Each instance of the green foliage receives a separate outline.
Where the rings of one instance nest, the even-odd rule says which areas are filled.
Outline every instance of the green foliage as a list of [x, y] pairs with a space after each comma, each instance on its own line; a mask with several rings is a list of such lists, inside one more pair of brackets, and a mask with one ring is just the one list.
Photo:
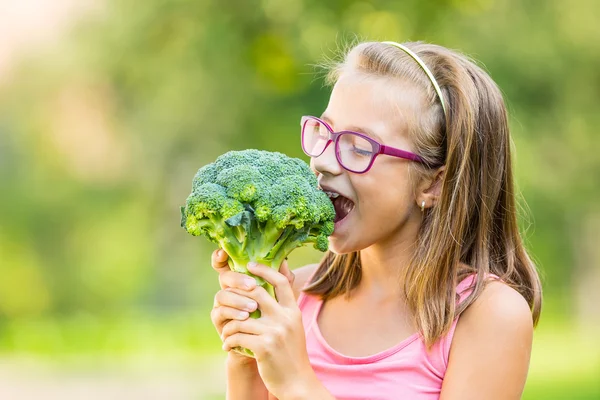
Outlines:
[[[52, 51], [25, 60], [2, 85], [0, 101], [0, 179], [3, 195], [0, 199], [0, 252], [13, 277], [5, 282], [35, 282], [39, 289], [23, 291], [21, 305], [0, 306], [0, 316], [72, 312], [80, 308], [101, 313], [130, 308], [194, 307], [195, 301], [210, 302], [208, 295], [198, 300], [197, 274], [190, 254], [205, 255], [207, 250], [182, 240], [171, 222], [179, 218], [172, 210], [187, 190], [187, 178], [198, 164], [208, 163], [216, 155], [232, 149], [261, 148], [299, 156], [298, 121], [302, 114], [320, 114], [330, 93], [317, 80], [312, 65], [333, 54], [339, 43], [352, 38], [405, 40], [420, 39], [458, 48], [482, 61], [502, 89], [509, 105], [516, 156], [517, 181], [530, 210], [521, 220], [528, 244], [545, 275], [546, 292], [574, 293], [576, 274], [586, 273], [600, 262], [588, 237], [598, 236], [599, 190], [593, 178], [600, 174], [596, 105], [600, 100], [595, 87], [600, 28], [589, 16], [597, 3], [549, 1], [532, 3], [464, 1], [357, 2], [353, 1], [269, 0], [257, 7], [252, 3], [173, 1], [152, 0], [141, 4], [128, 0], [107, 2], [106, 13], [86, 19]], [[127, 227], [116, 231], [123, 237], [113, 241], [110, 227], [127, 220]], [[104, 268], [122, 271], [129, 283], [123, 284]], [[561, 304], [562, 313], [576, 306], [568, 296]], [[126, 268], [118, 268], [121, 253], [130, 257]], [[24, 297], [44, 292], [44, 302]], [[175, 262], [181, 273], [163, 272]], [[99, 245], [87, 245], [86, 236]]]

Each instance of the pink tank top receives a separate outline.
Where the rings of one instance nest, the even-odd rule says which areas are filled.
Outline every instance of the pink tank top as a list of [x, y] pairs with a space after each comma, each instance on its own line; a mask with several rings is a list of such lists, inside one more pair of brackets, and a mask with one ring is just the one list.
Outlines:
[[[454, 321], [448, 334], [442, 338], [428, 351], [419, 334], [415, 333], [391, 348], [367, 357], [351, 357], [341, 354], [329, 346], [321, 334], [316, 320], [323, 303], [319, 298], [302, 292], [298, 298], [298, 304], [302, 314], [308, 353], [311, 365], [319, 380], [337, 400], [388, 400], [392, 399], [433, 400], [439, 399], [443, 379], [447, 368], [450, 346], [458, 320]], [[456, 291], [459, 295], [461, 301], [470, 294], [475, 275], [471, 275], [459, 283]]]

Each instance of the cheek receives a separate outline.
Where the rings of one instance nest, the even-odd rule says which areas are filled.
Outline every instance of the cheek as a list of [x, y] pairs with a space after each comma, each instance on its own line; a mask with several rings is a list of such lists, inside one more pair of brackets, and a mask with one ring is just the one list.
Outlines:
[[394, 169], [388, 168], [387, 171], [381, 171], [375, 170], [368, 184], [360, 188], [360, 203], [366, 209], [365, 212], [369, 211], [377, 215], [401, 215], [410, 210], [410, 204], [414, 196], [414, 189], [411, 183], [407, 168], [400, 168]]
[[362, 229], [369, 232], [369, 236], [376, 238], [384, 237], [399, 229], [407, 223], [410, 219], [413, 211], [414, 191], [407, 174], [400, 171], [395, 174], [378, 177], [378, 184], [364, 190], [360, 202], [360, 213]]
[[396, 225], [400, 220], [404, 220], [410, 211], [410, 207], [411, 201], [409, 196], [404, 192], [392, 189], [388, 189], [384, 192], [365, 201], [365, 207], [361, 210], [361, 214], [368, 218], [367, 223], [378, 226], [382, 226]]

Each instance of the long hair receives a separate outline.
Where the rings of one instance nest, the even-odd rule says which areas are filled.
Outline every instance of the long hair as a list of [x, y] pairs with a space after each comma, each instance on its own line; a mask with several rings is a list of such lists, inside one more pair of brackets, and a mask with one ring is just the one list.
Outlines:
[[[404, 293], [418, 329], [427, 345], [431, 345], [448, 332], [454, 319], [479, 297], [485, 285], [486, 274], [495, 274], [524, 297], [530, 306], [534, 323], [538, 321], [541, 309], [541, 285], [536, 268], [523, 245], [518, 226], [511, 158], [511, 144], [506, 109], [500, 90], [490, 76], [464, 55], [440, 46], [418, 42], [404, 43], [424, 61], [441, 87], [447, 110], [446, 117], [431, 82], [417, 63], [399, 48], [377, 42], [362, 42], [347, 51], [341, 62], [328, 65], [327, 84], [334, 84], [345, 70], [350, 70], [412, 83], [423, 91], [426, 103], [409, 132], [417, 152], [431, 165], [445, 165], [440, 197], [435, 206], [426, 210], [410, 264], [403, 271]], [[327, 251], [304, 292], [320, 296], [325, 300], [341, 295], [349, 295], [361, 280], [360, 252], [338, 255]], [[461, 279], [472, 273], [478, 273], [472, 292], [459, 306], [456, 301], [456, 286]], [[416, 176], [431, 176], [433, 169], [415, 164]]]

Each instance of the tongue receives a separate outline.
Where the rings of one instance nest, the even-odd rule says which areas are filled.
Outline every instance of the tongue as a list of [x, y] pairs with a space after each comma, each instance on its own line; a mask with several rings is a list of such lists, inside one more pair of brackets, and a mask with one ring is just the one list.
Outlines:
[[334, 221], [335, 223], [341, 220], [346, 217], [353, 208], [355, 204], [350, 200], [342, 196], [340, 196], [335, 199], [333, 203], [335, 209], [336, 215]]

